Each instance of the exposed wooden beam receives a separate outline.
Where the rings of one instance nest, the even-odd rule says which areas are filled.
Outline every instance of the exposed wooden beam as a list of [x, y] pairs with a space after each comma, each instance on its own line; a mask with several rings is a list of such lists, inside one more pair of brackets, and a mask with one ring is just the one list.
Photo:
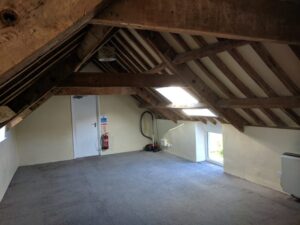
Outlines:
[[248, 44], [250, 42], [246, 41], [237, 41], [225, 40], [227, 41], [218, 42], [201, 47], [203, 48], [195, 49], [179, 54], [174, 58], [173, 63], [178, 64], [184, 63], [193, 60], [205, 57], [212, 56], [218, 53], [225, 51], [230, 50], [237, 47]]
[[77, 54], [80, 59], [80, 63], [76, 66], [75, 71], [79, 71], [85, 63], [87, 63], [96, 52], [107, 43], [110, 39], [118, 30], [118, 28], [109, 27], [101, 26], [93, 26], [86, 35], [84, 39], [78, 49]]
[[156, 87], [179, 86], [185, 86], [180, 79], [175, 76], [170, 75], [154, 74], [148, 74], [140, 73], [142, 74], [124, 73], [100, 73], [96, 72], [94, 73], [78, 72], [70, 76], [66, 81], [59, 85], [61, 87]]
[[[268, 97], [279, 97], [278, 95], [266, 81], [259, 75], [243, 57], [236, 49], [231, 49], [233, 50], [229, 50], [228, 52], [239, 64], [245, 71], [256, 83], [265, 93]], [[299, 125], [300, 125], [300, 117], [291, 109], [283, 109], [285, 108], [281, 109], [296, 123]]]
[[[131, 40], [127, 43], [129, 44], [132, 43], [140, 50], [138, 55], [142, 56], [143, 58], [147, 58], [146, 64], [149, 64], [150, 67], [152, 67], [157, 64], [157, 60], [155, 58], [145, 47], [132, 33], [132, 31], [130, 31], [127, 29], [121, 29], [121, 31], [120, 33], [127, 37], [127, 40]], [[157, 66], [151, 69], [153, 69], [157, 68], [157, 71], [152, 71], [152, 73], [158, 73], [163, 71], [165, 65], [161, 64]], [[158, 69], [161, 68], [161, 70]], [[150, 69], [148, 72], [150, 71], [151, 73]], [[136, 53], [138, 53], [137, 51]], [[150, 61], [150, 65], [149, 63]], [[141, 53], [143, 54], [140, 54]]]
[[[218, 100], [216, 105], [222, 108], [300, 108], [300, 96], [291, 96], [287, 97], [276, 97], [254, 98], [240, 98], [222, 99]], [[198, 108], [208, 108], [208, 106], [204, 104], [197, 104], [189, 106], [178, 106], [170, 104], [158, 104], [154, 105], [140, 105], [141, 108], [159, 108], [180, 109], [184, 109], [189, 108], [193, 109]]]
[[[161, 102], [156, 99], [148, 92], [145, 89], [139, 88], [134, 89], [136, 90], [137, 96], [139, 96], [144, 101], [148, 104], [152, 106], [160, 103]], [[162, 115], [166, 118], [175, 122], [177, 122], [178, 119], [180, 119], [175, 113], [170, 110], [166, 109], [155, 109], [155, 111], [156, 111]]]
[[272, 71], [276, 76], [285, 86], [293, 95], [297, 95], [300, 93], [300, 89], [295, 82], [293, 82], [287, 73], [279, 66], [265, 47], [260, 43], [252, 43], [251, 45], [256, 52], [261, 58], [264, 62]]
[[226, 108], [300, 108], [300, 96], [291, 96], [287, 97], [281, 97], [261, 98], [243, 98], [227, 99], [223, 99], [219, 100], [217, 104], [219, 107]]
[[0, 6], [0, 10], [9, 8], [16, 12], [18, 20], [14, 26], [6, 26], [1, 23], [0, 26], [0, 84], [11, 77], [20, 70], [31, 63], [39, 57], [73, 34], [82, 28], [95, 14], [103, 2], [103, 0], [93, 0], [89, 1], [81, 0], [69, 0], [63, 1], [56, 0], [48, 1], [32, 0], [28, 1], [15, 0], [11, 1], [1, 1]]
[[[171, 58], [175, 55], [175, 52], [171, 50], [168, 44], [161, 36], [156, 33], [151, 33], [151, 38], [144, 35], [144, 33], [140, 33], [148, 43], [155, 51], [159, 55], [161, 59], [167, 66], [170, 71], [179, 78], [187, 85], [191, 87], [194, 93], [200, 101], [206, 104], [215, 112], [221, 117], [226, 118], [234, 126], [242, 132], [245, 122], [237, 113], [230, 109], [226, 110], [218, 108], [215, 104], [219, 99], [219, 97], [202, 81], [200, 77], [192, 72], [187, 66], [183, 64], [179, 65], [175, 65], [171, 62]], [[165, 55], [166, 51], [169, 55]]]
[[21, 111], [7, 123], [5, 125], [9, 128], [11, 128], [15, 126], [21, 122], [28, 116], [36, 109], [42, 104], [45, 102], [55, 94], [55, 90], [51, 89], [47, 91], [41, 96], [40, 96], [33, 102], [29, 105], [25, 106]]
[[120, 0], [115, 2], [102, 14], [90, 22], [94, 24], [128, 27], [166, 32], [181, 33], [186, 33], [196, 35], [211, 35], [233, 39], [237, 39], [261, 41], [274, 41], [300, 44], [300, 13], [299, 15], [300, 8], [299, 4], [286, 1], [263, 0], [257, 1], [251, 1], [229, 0], [222, 1], [218, 0], [191, 0], [187, 1], [177, 0], [148, 0], [146, 5], [144, 1], [136, 0]]
[[57, 88], [57, 91], [56, 95], [134, 95], [137, 93], [136, 92], [133, 88], [125, 87], [65, 87], [63, 88]]
[[82, 37], [85, 33], [85, 29], [84, 29], [73, 36], [66, 40], [58, 46], [45, 54], [25, 69], [19, 74], [10, 79], [9, 81], [2, 85], [0, 85], [0, 104], [4, 105], [11, 101], [27, 89], [39, 79], [39, 77], [43, 75], [45, 71], [46, 71], [50, 68], [56, 63], [63, 59], [77, 48], [78, 44], [81, 40]]
[[[256, 96], [248, 86], [240, 80], [238, 76], [230, 70], [228, 66], [216, 55], [208, 57], [212, 60], [212, 61], [221, 71], [236, 87], [237, 88], [248, 98], [255, 98]], [[277, 125], [284, 125], [284, 123], [281, 119], [281, 118], [277, 116], [274, 112], [268, 109], [261, 109], [266, 116]], [[197, 39], [203, 46], [208, 45], [208, 44], [203, 38], [199, 37]]]
[[130, 54], [129, 50], [124, 48], [116, 39], [114, 39], [109, 43], [113, 44], [111, 45], [117, 49], [117, 53], [120, 57], [121, 58], [127, 62], [127, 64], [132, 71], [137, 73], [139, 72], [143, 72], [146, 70], [137, 62], [136, 62], [135, 58]]
[[5, 122], [10, 126], [19, 122], [23, 119], [44, 102], [54, 94], [55, 94], [55, 90], [53, 90], [56, 84], [64, 79], [74, 71], [75, 65], [79, 62], [78, 58], [72, 54], [67, 57], [54, 65], [51, 69], [49, 69], [38, 79], [36, 83], [31, 86], [30, 89], [25, 90], [18, 96], [10, 102], [9, 101], [8, 105], [15, 113], [16, 111], [16, 116], [10, 120]]
[[160, 64], [151, 69], [146, 72], [147, 73], [151, 74], [155, 73], [159, 73], [160, 72], [166, 68], [166, 65], [163, 63]]
[[[194, 63], [203, 71], [207, 78], [213, 82], [217, 87], [219, 90], [223, 92], [223, 94], [229, 98], [235, 97], [235, 96], [234, 92], [225, 85], [216, 74], [212, 72], [204, 65], [200, 59], [196, 59], [198, 60], [194, 60]], [[185, 51], [187, 51], [191, 50], [191, 49], [179, 34], [171, 34], [178, 43], [183, 47]], [[264, 124], [264, 122], [250, 109], [244, 109], [245, 112], [258, 124]], [[195, 37], [192, 37], [193, 40], [201, 46], [205, 46], [204, 42], [198, 43], [198, 39], [195, 39]]]
[[207, 124], [207, 120], [209, 120], [205, 117], [195, 116], [189, 116], [185, 114], [182, 110], [177, 108], [175, 110], [173, 107], [172, 111], [176, 113], [181, 119], [181, 120], [186, 121], [203, 122], [201, 123]]
[[[284, 125], [286, 126], [263, 126], [265, 128], [268, 127], [266, 128], [279, 129], [283, 129], [296, 130], [300, 130], [300, 128], [299, 127], [295, 127]], [[250, 126], [257, 127], [263, 127], [261, 126], [253, 125]]]
[[[149, 104], [153, 105], [158, 104], [162, 102], [154, 96], [151, 93], [149, 88], [134, 88], [135, 93], [136, 91], [136, 96], [137, 96], [141, 99], [148, 104]], [[152, 111], [158, 115], [161, 115], [163, 118], [171, 120], [175, 122], [179, 119], [171, 110], [161, 109], [153, 109]], [[135, 68], [137, 67], [134, 67], [134, 58], [130, 57], [129, 58], [125, 57], [123, 58], [122, 59], [122, 63], [125, 63], [127, 67], [128, 71], [132, 73], [140, 72], [143, 71]], [[129, 54], [125, 54], [126, 50], [124, 51], [119, 52], [125, 55], [123, 56], [127, 56]], [[105, 68], [104, 67], [104, 71], [106, 72], [110, 71]], [[121, 62], [119, 61], [118, 63], [120, 64]], [[98, 66], [100, 65], [98, 64], [97, 64]]]
[[137, 63], [142, 69], [142, 71], [147, 71], [151, 69], [152, 68], [141, 54], [127, 41], [123, 35], [122, 36], [120, 31], [120, 34], [116, 35], [116, 40], [132, 57], [133, 55], [133, 57]]

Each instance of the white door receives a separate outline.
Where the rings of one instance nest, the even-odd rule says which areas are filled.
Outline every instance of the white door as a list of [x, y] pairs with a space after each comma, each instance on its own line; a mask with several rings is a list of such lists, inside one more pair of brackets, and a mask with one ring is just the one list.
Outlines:
[[97, 115], [97, 96], [72, 96], [72, 112], [73, 128], [74, 150], [74, 158], [77, 158], [90, 156], [99, 155], [99, 145]]

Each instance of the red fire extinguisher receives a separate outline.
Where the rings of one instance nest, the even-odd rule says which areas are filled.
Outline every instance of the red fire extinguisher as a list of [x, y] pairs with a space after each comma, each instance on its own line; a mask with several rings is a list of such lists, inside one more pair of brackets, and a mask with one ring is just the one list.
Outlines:
[[102, 150], [106, 150], [109, 149], [109, 139], [107, 131], [106, 133], [105, 133], [101, 136], [101, 140]]

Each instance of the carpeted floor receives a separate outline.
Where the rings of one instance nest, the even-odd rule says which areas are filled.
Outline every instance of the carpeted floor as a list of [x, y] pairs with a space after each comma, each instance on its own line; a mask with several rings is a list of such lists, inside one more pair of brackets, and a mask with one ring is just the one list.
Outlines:
[[165, 153], [154, 153], [136, 152], [109, 156], [88, 158], [84, 159], [19, 168], [3, 200], [0, 204], [0, 225], [75, 225], [79, 224], [84, 225], [145, 225], [251, 225], [300, 225], [300, 203], [295, 202], [288, 196], [231, 176], [224, 174], [221, 167], [206, 163], [192, 163]]

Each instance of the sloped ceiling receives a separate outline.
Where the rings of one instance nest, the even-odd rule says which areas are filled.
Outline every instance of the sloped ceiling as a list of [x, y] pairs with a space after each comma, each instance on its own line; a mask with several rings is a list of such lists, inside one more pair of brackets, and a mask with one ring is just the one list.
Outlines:
[[[22, 119], [51, 96], [61, 91], [60, 85], [69, 76], [87, 63], [92, 62], [103, 72], [120, 73], [145, 73], [154, 75], [165, 74], [179, 77], [187, 89], [217, 114], [218, 118], [190, 117], [183, 114], [181, 110], [167, 107], [170, 102], [150, 87], [133, 87], [128, 91], [137, 101], [140, 106], [148, 108], [161, 117], [173, 120], [192, 120], [215, 123], [219, 122], [231, 123], [242, 131], [244, 125], [290, 128], [300, 128], [300, 109], [290, 104], [288, 108], [279, 105], [275, 108], [266, 106], [262, 107], [233, 107], [223, 108], [216, 104], [220, 101], [245, 99], [289, 97], [299, 102], [300, 82], [300, 61], [298, 57], [298, 48], [297, 32], [293, 35], [290, 46], [288, 36], [277, 36], [283, 39], [281, 44], [266, 42], [254, 42], [255, 37], [250, 35], [248, 31], [242, 30], [251, 39], [244, 42], [237, 41], [239, 35], [233, 35], [235, 40], [223, 39], [232, 35], [221, 35], [222, 38], [203, 34], [191, 35], [183, 28], [181, 32], [176, 33], [152, 31], [149, 27], [154, 27], [151, 23], [147, 25], [147, 31], [142, 29], [143, 24], [129, 24], [135, 19], [133, 10], [127, 23], [118, 21], [127, 12], [125, 7], [120, 8], [120, 15], [115, 18], [119, 4], [132, 4], [136, 0], [126, 1], [64, 1], [64, 7], [58, 9], [59, 1], [46, 2], [33, 0], [25, 3], [17, 0], [12, 2], [4, 1], [0, 3], [0, 8], [7, 8], [15, 10], [18, 14], [20, 22], [12, 26], [0, 24], [0, 31], [0, 53], [1, 63], [0, 74], [0, 106], [8, 106], [17, 115], [1, 124], [12, 126]], [[232, 43], [231, 47], [199, 57], [192, 57], [179, 64], [174, 63], [175, 57], [193, 50], [204, 51], [208, 47], [224, 43]], [[110, 63], [99, 62], [94, 54], [104, 46], [110, 46], [116, 49], [117, 61]], [[181, 2], [176, 3], [165, 0], [163, 4], [176, 4], [175, 10], [186, 10], [190, 8], [189, 4]], [[277, 27], [273, 25], [269, 36], [259, 32], [263, 39], [276, 38]], [[283, 13], [277, 16], [288, 21], [298, 15], [287, 15]], [[108, 25], [117, 25], [123, 28], [99, 26], [106, 21]], [[247, 26], [248, 21], [233, 21], [238, 28], [244, 22]], [[154, 6], [144, 10], [146, 15], [149, 11], [155, 14]], [[227, 4], [241, 6], [233, 0], [228, 0]], [[206, 4], [206, 0], [201, 0], [195, 7]], [[112, 7], [105, 8], [109, 2], [116, 3]], [[254, 30], [261, 32], [259, 25], [255, 24]], [[100, 13], [96, 19], [92, 19], [96, 12]], [[269, 18], [262, 15], [259, 21], [263, 23], [263, 18]], [[268, 16], [272, 14], [271, 10], [266, 9]], [[270, 2], [274, 8], [281, 6]], [[151, 0], [148, 4], [153, 5], [156, 1]], [[136, 3], [137, 7], [142, 7], [141, 3]], [[203, 26], [194, 22], [193, 26]], [[184, 4], [185, 8], [181, 9], [180, 4]], [[168, 22], [172, 20], [163, 20], [162, 23]], [[293, 22], [290, 26], [298, 26]], [[216, 12], [222, 12], [220, 7]], [[141, 21], [147, 17], [140, 17]], [[191, 84], [190, 77], [194, 77]], [[237, 10], [246, 10], [242, 7]], [[159, 12], [164, 9], [158, 8]]]

